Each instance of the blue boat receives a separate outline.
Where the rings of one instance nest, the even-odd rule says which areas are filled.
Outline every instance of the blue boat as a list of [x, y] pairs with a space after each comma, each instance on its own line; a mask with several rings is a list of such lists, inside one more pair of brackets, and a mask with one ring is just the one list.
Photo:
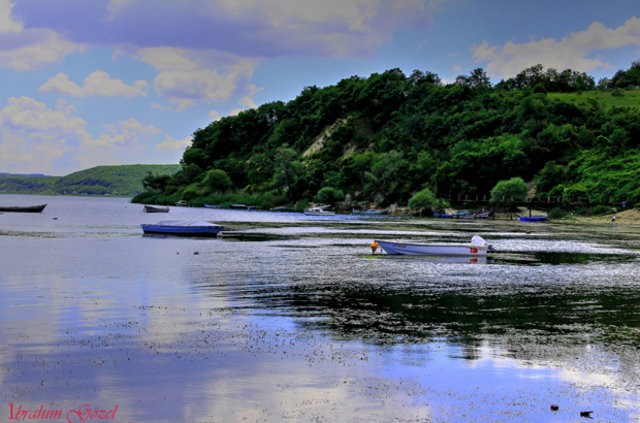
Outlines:
[[462, 218], [467, 217], [468, 213], [468, 211], [459, 211], [453, 214], [445, 213], [434, 212], [434, 217], [437, 218]]
[[221, 230], [222, 232], [223, 226], [207, 222], [197, 221], [166, 220], [168, 221], [161, 221], [156, 224], [142, 224], [141, 226], [144, 234], [156, 234], [163, 235], [209, 237], [216, 237]]
[[520, 216], [517, 220], [524, 222], [543, 222], [548, 220], [548, 216]]

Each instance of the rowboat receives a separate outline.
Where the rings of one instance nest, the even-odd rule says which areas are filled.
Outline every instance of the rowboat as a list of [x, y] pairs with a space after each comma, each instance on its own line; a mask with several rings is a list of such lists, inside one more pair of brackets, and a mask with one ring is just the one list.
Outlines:
[[524, 222], [543, 222], [548, 220], [548, 216], [520, 216], [517, 220]]
[[323, 208], [319, 207], [314, 207], [304, 211], [304, 214], [310, 216], [334, 216], [336, 212], [324, 210]]
[[470, 243], [460, 244], [425, 244], [397, 242], [378, 240], [373, 241], [379, 246], [389, 255], [437, 255], [460, 256], [486, 256], [487, 252], [491, 252], [495, 251], [491, 245], [478, 235], [476, 235], [472, 238]]
[[39, 204], [41, 205], [25, 206], [0, 206], [0, 212], [16, 212], [35, 213], [39, 213], [43, 211], [47, 204]]
[[170, 210], [168, 206], [160, 206], [148, 205], [144, 205], [144, 211], [148, 213], [165, 213], [170, 211], [168, 210]]
[[155, 234], [168, 235], [187, 236], [210, 237], [215, 237], [223, 228], [223, 226], [208, 222], [194, 221], [166, 220], [168, 221], [161, 221], [156, 224], [142, 224], [141, 226], [144, 234]]
[[455, 213], [444, 213], [434, 212], [434, 217], [437, 218], [463, 218], [468, 216], [469, 212], [467, 211], [459, 211]]

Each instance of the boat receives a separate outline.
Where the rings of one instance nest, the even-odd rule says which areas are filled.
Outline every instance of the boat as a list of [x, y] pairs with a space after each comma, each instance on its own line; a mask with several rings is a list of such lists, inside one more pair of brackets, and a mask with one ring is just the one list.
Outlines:
[[39, 213], [43, 211], [47, 204], [39, 204], [41, 205], [23, 206], [0, 206], [0, 212], [13, 212], [34, 213]]
[[524, 222], [543, 222], [548, 220], [548, 216], [521, 216], [517, 218], [519, 219], [517, 220]]
[[467, 211], [459, 211], [455, 213], [446, 213], [434, 212], [434, 217], [437, 218], [463, 218], [468, 216], [469, 212]]
[[155, 224], [142, 224], [141, 226], [144, 234], [153, 234], [168, 235], [187, 236], [210, 237], [215, 237], [223, 228], [223, 226], [208, 222], [198, 221], [167, 220], [165, 221], [161, 221]]
[[170, 211], [168, 210], [170, 210], [168, 206], [162, 206], [148, 205], [144, 205], [144, 212], [151, 213], [165, 213]]
[[176, 206], [184, 207], [188, 206], [188, 202], [185, 200], [181, 200], [175, 203]]
[[493, 217], [494, 213], [492, 211], [484, 210], [483, 211], [477, 212], [473, 214], [473, 218], [478, 219], [485, 219]]
[[304, 214], [308, 216], [334, 216], [336, 212], [325, 210], [321, 207], [313, 207], [304, 211]]
[[204, 203], [204, 208], [219, 209], [221, 206], [217, 204], [212, 204]]
[[389, 255], [437, 255], [460, 256], [486, 256], [487, 252], [491, 252], [495, 251], [492, 246], [479, 235], [472, 236], [471, 243], [459, 244], [429, 244], [409, 243], [379, 240], [373, 241]]
[[352, 214], [355, 215], [385, 215], [389, 213], [389, 211], [385, 209], [352, 209]]

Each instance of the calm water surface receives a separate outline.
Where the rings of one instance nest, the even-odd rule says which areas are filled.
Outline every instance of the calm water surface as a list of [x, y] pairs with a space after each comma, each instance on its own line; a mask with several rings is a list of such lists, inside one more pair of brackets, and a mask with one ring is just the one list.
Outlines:
[[[50, 411], [49, 420], [82, 422], [88, 408], [101, 410], [117, 422], [308, 422], [410, 422], [558, 422], [585, 421], [580, 411], [592, 411], [593, 422], [640, 422], [640, 227], [631, 225], [529, 224], [505, 221], [441, 221], [403, 218], [307, 217], [301, 214], [183, 208], [173, 207], [169, 214], [147, 214], [126, 199], [3, 195], [0, 204], [49, 204], [42, 214], [2, 213], [0, 222], [0, 422]], [[369, 243], [375, 238], [402, 240], [466, 242], [478, 232], [500, 251], [486, 260], [395, 257], [371, 254]], [[139, 225], [169, 218], [208, 220], [226, 225], [223, 239], [193, 239], [143, 236]]]

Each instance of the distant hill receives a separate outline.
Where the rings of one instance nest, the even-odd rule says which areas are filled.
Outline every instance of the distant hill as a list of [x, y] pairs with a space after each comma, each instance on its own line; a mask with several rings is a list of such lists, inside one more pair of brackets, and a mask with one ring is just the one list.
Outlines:
[[147, 165], [137, 164], [133, 165], [99, 166], [80, 171], [61, 177], [31, 174], [27, 175], [0, 173], [0, 193], [9, 194], [77, 195], [118, 196], [124, 197], [135, 196], [144, 190], [142, 181], [150, 173], [157, 175], [172, 175], [180, 169], [180, 165], [176, 164], [166, 165]]

